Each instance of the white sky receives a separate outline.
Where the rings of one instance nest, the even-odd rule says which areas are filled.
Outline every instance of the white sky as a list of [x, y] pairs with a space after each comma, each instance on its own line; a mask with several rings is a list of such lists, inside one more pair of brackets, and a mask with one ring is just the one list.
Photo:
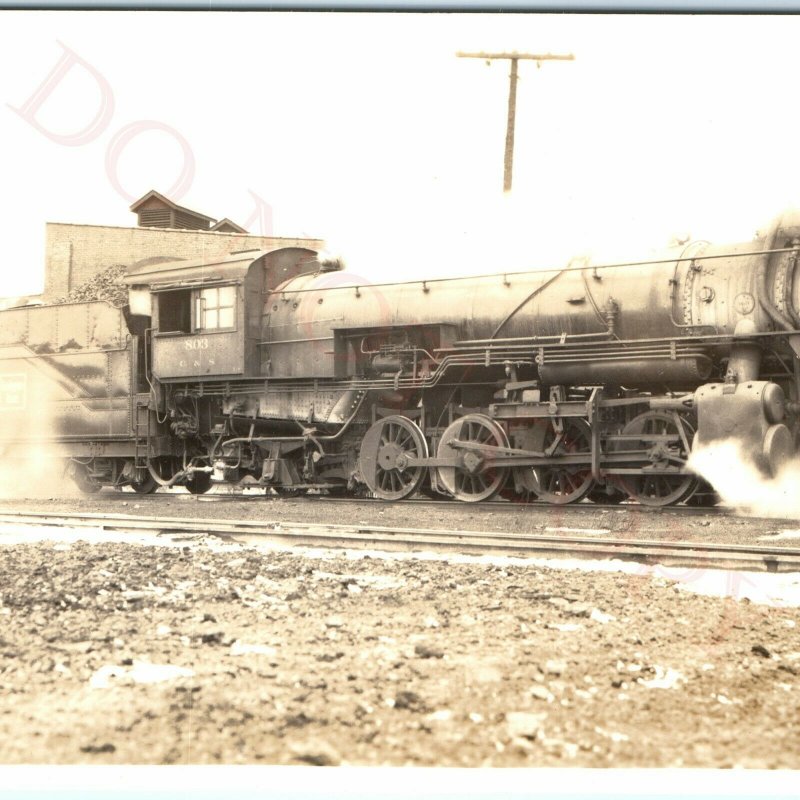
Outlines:
[[[577, 253], [633, 255], [665, 245], [673, 233], [686, 232], [720, 241], [750, 239], [756, 228], [788, 205], [800, 205], [800, 163], [794, 157], [799, 129], [795, 82], [800, 74], [800, 17], [435, 15], [95, 12], [4, 12], [0, 12], [0, 216], [4, 230], [0, 294], [36, 292], [42, 287], [45, 220], [130, 226], [136, 221], [115, 184], [134, 199], [152, 187], [167, 193], [184, 168], [184, 155], [171, 129], [184, 138], [193, 162], [187, 191], [176, 200], [203, 213], [245, 224], [256, 209], [251, 191], [272, 205], [274, 234], [325, 237], [354, 270], [372, 279], [499, 271], [549, 263], [558, 265]], [[59, 41], [97, 70], [113, 93], [113, 114], [91, 141], [71, 147], [51, 140], [11, 110], [25, 105], [65, 52]], [[96, 79], [77, 65], [46, 96], [35, 117], [45, 129], [62, 135], [80, 131], [97, 115], [101, 96]], [[521, 63], [513, 194], [503, 197], [502, 178], [508, 79], [508, 63], [457, 59], [456, 50], [512, 50], [576, 54], [575, 62]], [[124, 127], [146, 119], [162, 126], [133, 138], [108, 165], [110, 144]]]

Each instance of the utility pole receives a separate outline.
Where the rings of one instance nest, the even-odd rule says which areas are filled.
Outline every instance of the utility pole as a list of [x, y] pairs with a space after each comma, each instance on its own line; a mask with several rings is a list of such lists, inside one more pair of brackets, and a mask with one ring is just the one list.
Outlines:
[[569, 61], [574, 60], [574, 54], [532, 54], [512, 52], [508, 53], [486, 53], [482, 52], [474, 53], [456, 52], [457, 57], [464, 58], [478, 58], [488, 61], [503, 59], [511, 61], [509, 84], [508, 110], [504, 165], [504, 192], [510, 192], [512, 185], [512, 177], [516, 108], [516, 96], [518, 77], [518, 60], [533, 60], [537, 62], [537, 67], [541, 67], [541, 62], [550, 60]]

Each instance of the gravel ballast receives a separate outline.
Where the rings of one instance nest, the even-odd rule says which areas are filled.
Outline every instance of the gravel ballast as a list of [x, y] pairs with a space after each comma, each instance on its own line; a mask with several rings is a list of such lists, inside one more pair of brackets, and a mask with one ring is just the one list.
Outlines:
[[[799, 767], [800, 610], [682, 592], [665, 577], [552, 569], [537, 564], [389, 557], [338, 551], [288, 551], [194, 540], [151, 545], [82, 541], [34, 542], [0, 547], [0, 763], [174, 764], [237, 763], [330, 765]], [[213, 504], [175, 502], [183, 516], [192, 507], [205, 516]]]

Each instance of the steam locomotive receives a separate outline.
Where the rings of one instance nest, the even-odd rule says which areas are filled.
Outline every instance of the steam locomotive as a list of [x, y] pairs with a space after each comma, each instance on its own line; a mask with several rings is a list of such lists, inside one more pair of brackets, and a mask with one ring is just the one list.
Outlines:
[[296, 248], [238, 252], [219, 260], [148, 264], [127, 270], [128, 304], [119, 309], [103, 301], [8, 309], [0, 314], [0, 429], [6, 459], [35, 446], [64, 461], [72, 478], [86, 491], [128, 485], [143, 493], [178, 484], [200, 494], [217, 482], [262, 486], [284, 494], [314, 490], [338, 493], [365, 491], [390, 502], [422, 493], [473, 503], [502, 495], [562, 504], [588, 499], [613, 502], [628, 498], [653, 507], [685, 502], [711, 492], [686, 465], [691, 449], [733, 439], [761, 471], [773, 475], [795, 454], [800, 416], [800, 218], [786, 217], [752, 242], [723, 247], [697, 241], [672, 248], [655, 260], [603, 265], [580, 262], [563, 269], [376, 284], [349, 275], [311, 250]]

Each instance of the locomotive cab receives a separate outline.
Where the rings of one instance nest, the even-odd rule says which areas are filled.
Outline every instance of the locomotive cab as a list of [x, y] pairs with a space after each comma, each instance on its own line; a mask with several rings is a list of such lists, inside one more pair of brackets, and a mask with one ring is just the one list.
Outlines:
[[131, 306], [141, 311], [149, 302], [152, 375], [160, 381], [167, 382], [190, 378], [252, 377], [260, 374], [260, 347], [263, 295], [273, 287], [295, 276], [319, 269], [314, 252], [301, 248], [283, 248], [272, 251], [241, 251], [216, 261], [183, 261], [154, 264], [131, 270], [125, 279], [130, 288]]

